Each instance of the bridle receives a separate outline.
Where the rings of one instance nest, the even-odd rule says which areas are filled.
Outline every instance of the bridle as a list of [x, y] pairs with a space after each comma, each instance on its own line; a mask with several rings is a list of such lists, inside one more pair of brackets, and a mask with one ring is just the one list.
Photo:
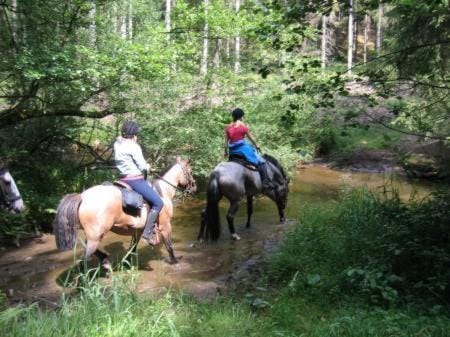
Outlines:
[[154, 173], [155, 177], [163, 181], [175, 189], [184, 193], [190, 194], [193, 189], [195, 185], [195, 182], [192, 176], [193, 175], [189, 173], [186, 168], [182, 163], [178, 163], [180, 166], [182, 170], [184, 177], [187, 182], [188, 183], [182, 187], [184, 188], [181, 188], [173, 184], [158, 174]]

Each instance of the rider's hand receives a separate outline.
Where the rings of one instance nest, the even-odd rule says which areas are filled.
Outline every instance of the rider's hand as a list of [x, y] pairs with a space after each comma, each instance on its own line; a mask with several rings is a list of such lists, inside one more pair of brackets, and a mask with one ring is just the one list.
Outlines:
[[228, 154], [227, 152], [224, 152], [224, 158], [227, 158]]

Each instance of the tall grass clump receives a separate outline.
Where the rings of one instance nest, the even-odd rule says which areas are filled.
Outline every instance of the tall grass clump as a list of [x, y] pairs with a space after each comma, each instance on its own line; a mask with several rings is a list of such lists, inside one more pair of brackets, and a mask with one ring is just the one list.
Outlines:
[[137, 287], [138, 275], [135, 271], [122, 271], [105, 282], [98, 278], [98, 271], [92, 269], [85, 275], [78, 275], [78, 294], [62, 297], [58, 307], [51, 310], [42, 309], [37, 303], [8, 307], [5, 296], [0, 293], [0, 329], [2, 337], [36, 336], [57, 337], [61, 336], [68, 337], [77, 336], [94, 337], [115, 336], [120, 337], [151, 336], [155, 337], [162, 336], [168, 337], [191, 336], [199, 337], [206, 336], [224, 336], [237, 337], [245, 335], [264, 336], [266, 331], [263, 327], [265, 323], [257, 318], [244, 302], [238, 303], [227, 297], [222, 297], [213, 302], [196, 300], [180, 292], [169, 290], [154, 295], [139, 292]]
[[450, 247], [449, 243], [450, 223], [450, 195], [448, 191], [435, 192], [430, 197], [420, 201], [402, 202], [395, 191], [391, 196], [380, 196], [364, 189], [343, 192], [339, 201], [330, 207], [308, 207], [302, 211], [300, 223], [287, 237], [279, 250], [270, 261], [270, 275], [274, 280], [286, 283], [291, 291], [308, 295], [326, 295], [327, 301], [353, 297], [361, 298], [368, 303], [385, 304], [420, 302], [434, 305], [447, 306], [450, 300], [449, 282], [450, 278]]
[[149, 336], [179, 336], [175, 323], [175, 313], [174, 306], [175, 300], [170, 293], [158, 299], [153, 300], [147, 296], [139, 296], [135, 288], [132, 272], [112, 279], [113, 286], [105, 286], [95, 281], [89, 281], [81, 290], [76, 298], [64, 298], [57, 309], [50, 311], [43, 310], [36, 305], [19, 306], [7, 308], [0, 310], [0, 327], [3, 336], [136, 336], [144, 335]]

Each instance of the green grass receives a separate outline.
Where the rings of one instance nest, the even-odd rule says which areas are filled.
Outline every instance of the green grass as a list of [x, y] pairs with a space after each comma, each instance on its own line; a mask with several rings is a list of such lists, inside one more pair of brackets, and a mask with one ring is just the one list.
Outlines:
[[392, 131], [379, 127], [370, 127], [366, 128], [362, 127], [345, 127], [341, 129], [336, 129], [333, 131], [334, 135], [334, 144], [332, 148], [333, 152], [349, 153], [356, 150], [360, 149], [375, 150], [391, 148], [402, 136], [400, 133]]
[[286, 288], [281, 293], [269, 292], [267, 300], [270, 305], [262, 309], [255, 309], [244, 301], [223, 296], [214, 302], [200, 302], [179, 294], [168, 293], [164, 296], [153, 299], [145, 295], [138, 295], [123, 285], [107, 291], [93, 287], [75, 299], [63, 301], [59, 309], [52, 311], [44, 311], [35, 305], [11, 307], [0, 312], [0, 328], [3, 336], [87, 336], [91, 337], [104, 336], [184, 336], [188, 337], [297, 336], [321, 337], [326, 336], [426, 336], [445, 337], [450, 328], [450, 321], [443, 311], [427, 312], [412, 308], [390, 309], [369, 306], [359, 302], [325, 305], [326, 299], [316, 301], [293, 294]]
[[444, 235], [448, 232], [449, 204], [448, 192], [437, 193], [428, 200], [404, 204], [396, 195], [380, 198], [364, 190], [345, 192], [337, 202], [321, 207], [307, 207], [302, 211], [300, 223], [288, 234], [276, 253], [269, 258], [267, 274], [259, 277], [257, 283], [208, 301], [200, 301], [181, 293], [169, 292], [156, 297], [136, 292], [136, 271], [117, 272], [111, 281], [113, 286], [105, 287], [95, 280], [89, 281], [76, 296], [61, 299], [60, 306], [53, 310], [46, 310], [34, 305], [7, 306], [0, 296], [0, 330], [3, 336], [99, 336], [167, 336], [206, 337], [251, 336], [364, 337], [368, 336], [429, 337], [446, 337], [450, 328], [448, 297], [448, 264], [450, 253]]

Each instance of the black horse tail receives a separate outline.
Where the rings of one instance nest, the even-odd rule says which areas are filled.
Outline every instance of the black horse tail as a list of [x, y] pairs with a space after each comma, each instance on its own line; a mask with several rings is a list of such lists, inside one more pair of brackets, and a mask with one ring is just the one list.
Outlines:
[[74, 249], [77, 237], [77, 229], [80, 224], [78, 210], [82, 200], [80, 194], [67, 194], [61, 201], [57, 209], [54, 225], [54, 229], [57, 248], [62, 251]]
[[220, 193], [218, 177], [218, 172], [213, 172], [210, 177], [207, 189], [207, 204], [205, 212], [202, 217], [202, 228], [204, 229], [203, 236], [204, 239], [207, 240], [217, 241], [219, 239], [221, 232], [221, 226], [220, 222], [219, 209], [218, 205], [221, 197]]

